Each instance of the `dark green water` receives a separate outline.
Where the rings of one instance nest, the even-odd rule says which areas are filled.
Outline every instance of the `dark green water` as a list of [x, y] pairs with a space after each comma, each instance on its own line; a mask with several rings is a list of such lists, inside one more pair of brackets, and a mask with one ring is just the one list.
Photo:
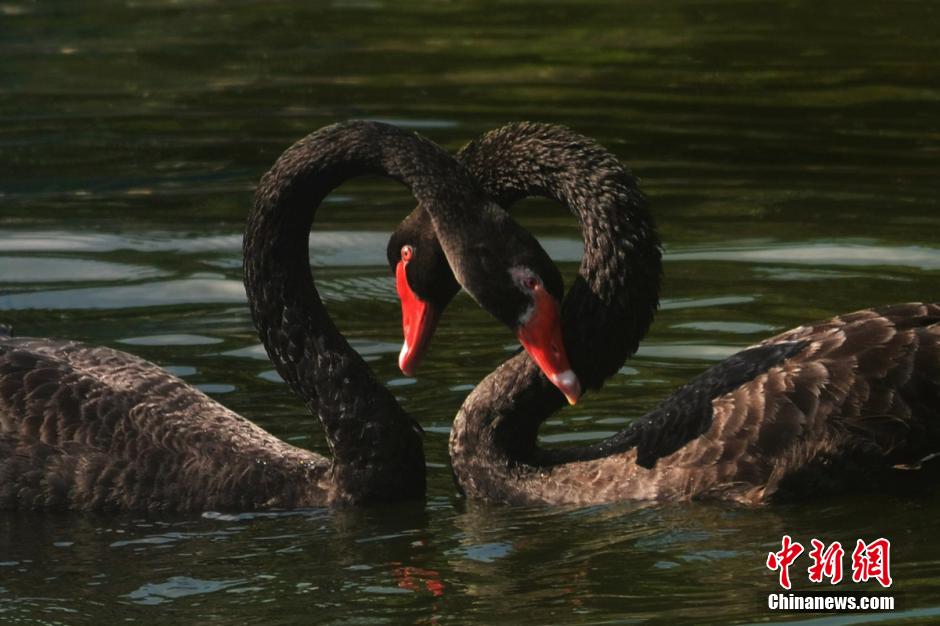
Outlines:
[[[521, 118], [563, 123], [600, 140], [633, 168], [650, 198], [667, 247], [663, 310], [642, 350], [604, 390], [550, 421], [542, 431], [549, 442], [590, 440], [614, 432], [705, 366], [771, 333], [835, 313], [898, 301], [940, 299], [940, 8], [933, 3], [785, 2], [318, 2], [302, 8], [285, 3], [188, 1], [70, 2], [0, 1], [0, 318], [25, 335], [66, 337], [126, 349], [165, 366], [292, 443], [326, 451], [316, 423], [278, 380], [254, 337], [240, 284], [240, 232], [255, 181], [288, 144], [315, 128], [352, 117], [388, 120], [418, 130], [452, 150], [486, 130]], [[402, 187], [371, 179], [346, 185], [321, 209], [311, 246], [316, 274], [335, 319], [426, 429], [430, 489], [426, 503], [361, 511], [166, 518], [0, 515], [0, 623], [110, 623], [118, 620], [239, 623], [744, 623], [795, 619], [815, 624], [940, 621], [940, 506], [934, 498], [882, 495], [749, 510], [725, 505], [610, 506], [575, 509], [487, 507], [457, 498], [447, 464], [447, 434], [452, 416], [472, 385], [515, 349], [512, 336], [463, 296], [449, 309], [419, 380], [403, 378], [395, 367], [400, 331], [392, 280], [383, 260], [386, 235], [414, 204]], [[777, 580], [763, 563], [785, 532], [802, 541], [889, 537], [899, 610], [891, 614], [775, 614], [765, 607]], [[572, 219], [549, 203], [527, 203], [517, 212], [571, 276], [581, 245]], [[791, 573], [806, 588], [805, 557]], [[847, 592], [873, 588], [842, 583]]]

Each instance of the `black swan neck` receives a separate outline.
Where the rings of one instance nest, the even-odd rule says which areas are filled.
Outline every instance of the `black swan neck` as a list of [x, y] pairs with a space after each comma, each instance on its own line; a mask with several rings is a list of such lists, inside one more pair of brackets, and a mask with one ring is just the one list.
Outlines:
[[391, 126], [367, 122], [353, 122], [325, 127], [290, 146], [261, 180], [248, 221], [244, 243], [244, 278], [252, 315], [260, 337], [278, 372], [320, 420], [333, 455], [333, 481], [350, 499], [362, 501], [404, 497], [411, 490], [417, 498], [424, 494], [425, 468], [420, 430], [334, 325], [318, 293], [310, 269], [308, 240], [316, 209], [327, 194], [350, 177], [372, 174], [390, 177], [404, 183], [429, 212], [445, 251], [451, 252], [466, 214], [472, 185], [455, 160], [429, 141]]
[[[505, 207], [526, 196], [545, 196], [567, 206], [578, 218], [585, 245], [579, 272], [562, 306], [566, 350], [584, 389], [599, 389], [635, 350], [648, 329], [657, 308], [661, 276], [661, 249], [656, 227], [633, 177], [610, 152], [591, 140], [568, 129], [552, 125], [524, 123], [507, 125], [466, 146], [458, 156], [489, 196]], [[516, 462], [538, 464], [542, 453], [536, 444], [539, 425], [565, 404], [563, 399], [524, 353], [503, 364], [474, 390], [460, 411], [452, 440], [453, 453], [473, 450], [482, 462], [488, 453]]]

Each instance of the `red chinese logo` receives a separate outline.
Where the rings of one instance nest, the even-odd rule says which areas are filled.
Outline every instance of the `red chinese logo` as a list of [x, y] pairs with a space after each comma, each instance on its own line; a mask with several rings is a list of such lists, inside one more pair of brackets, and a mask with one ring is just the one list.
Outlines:
[[[877, 580], [885, 589], [893, 584], [890, 572], [890, 541], [883, 537], [867, 543], [859, 538], [852, 554], [852, 581], [856, 583], [866, 582], [872, 579]], [[827, 546], [823, 541], [812, 537], [811, 542], [812, 548], [808, 553], [812, 563], [807, 570], [810, 582], [821, 583], [827, 578], [832, 586], [843, 580], [843, 559], [846, 553], [840, 542], [836, 541]], [[789, 568], [804, 551], [803, 545], [795, 541], [788, 535], [783, 535], [780, 550], [776, 552], [769, 552], [765, 563], [769, 570], [779, 572], [779, 585], [785, 589], [792, 589]]]
[[815, 583], [821, 583], [824, 577], [830, 579], [830, 584], [836, 585], [843, 579], [843, 571], [842, 560], [845, 553], [840, 543], [836, 541], [826, 548], [823, 542], [814, 538], [810, 540], [813, 547], [808, 556], [813, 560], [813, 564], [808, 568], [809, 580]]
[[865, 582], [872, 578], [876, 579], [883, 587], [888, 588], [893, 582], [890, 575], [890, 540], [880, 538], [867, 544], [861, 539], [857, 540], [856, 547], [852, 554], [853, 582]]
[[773, 571], [779, 570], [779, 584], [785, 589], [791, 589], [791, 584], [789, 574], [789, 567], [804, 550], [803, 546], [797, 542], [792, 542], [790, 535], [784, 535], [782, 539], [782, 549], [778, 552], [774, 552], [768, 553], [766, 566]]

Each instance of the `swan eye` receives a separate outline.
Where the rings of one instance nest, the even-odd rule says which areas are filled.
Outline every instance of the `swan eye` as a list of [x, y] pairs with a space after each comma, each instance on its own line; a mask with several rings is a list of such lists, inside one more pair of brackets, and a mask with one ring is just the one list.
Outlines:
[[407, 262], [411, 260], [414, 254], [413, 247], [409, 245], [404, 245], [401, 249], [400, 255], [403, 262]]
[[539, 286], [540, 282], [538, 278], [534, 276], [528, 276], [523, 279], [523, 285], [530, 291], [534, 289]]

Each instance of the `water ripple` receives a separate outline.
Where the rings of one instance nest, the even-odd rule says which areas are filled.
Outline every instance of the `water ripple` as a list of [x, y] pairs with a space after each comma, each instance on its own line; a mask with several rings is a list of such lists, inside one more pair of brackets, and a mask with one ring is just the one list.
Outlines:
[[137, 604], [146, 605], [156, 605], [194, 595], [209, 594], [233, 588], [248, 582], [246, 579], [218, 580], [202, 579], [186, 576], [174, 576], [162, 582], [145, 584], [125, 596]]
[[61, 282], [126, 281], [148, 279], [165, 276], [168, 274], [156, 268], [130, 264], [71, 258], [38, 257], [34, 256], [22, 257], [0, 256], [0, 283], [50, 283]]

